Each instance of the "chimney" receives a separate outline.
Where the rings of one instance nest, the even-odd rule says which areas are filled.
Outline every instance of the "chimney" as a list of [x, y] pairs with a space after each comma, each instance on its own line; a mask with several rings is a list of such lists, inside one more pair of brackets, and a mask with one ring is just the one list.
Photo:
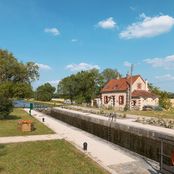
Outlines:
[[148, 91], [149, 90], [148, 87], [148, 82], [146, 78], [145, 83], [145, 90]]

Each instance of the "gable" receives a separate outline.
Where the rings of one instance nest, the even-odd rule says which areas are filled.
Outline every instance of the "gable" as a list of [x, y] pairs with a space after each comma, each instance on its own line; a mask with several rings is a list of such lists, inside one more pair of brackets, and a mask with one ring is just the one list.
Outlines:
[[146, 82], [140, 77], [142, 76], [138, 77], [132, 85], [132, 91], [137, 90], [146, 90]]

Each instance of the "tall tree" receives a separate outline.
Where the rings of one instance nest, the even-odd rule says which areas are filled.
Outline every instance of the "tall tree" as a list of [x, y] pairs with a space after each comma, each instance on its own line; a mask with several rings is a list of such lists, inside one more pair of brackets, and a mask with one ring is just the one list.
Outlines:
[[31, 93], [31, 82], [38, 79], [39, 78], [39, 74], [38, 72], [39, 68], [35, 63], [31, 62], [29, 62], [25, 64], [21, 62], [20, 62], [15, 58], [13, 54], [6, 50], [0, 49], [0, 96], [1, 100], [0, 105], [0, 109], [1, 115], [4, 111], [4, 117], [8, 115], [11, 110], [12, 103], [10, 99], [10, 98], [17, 97], [25, 97], [30, 95]]
[[39, 68], [36, 64], [32, 62], [28, 62], [25, 64], [21, 62], [18, 62], [16, 58], [14, 57], [12, 53], [11, 53], [6, 50], [4, 50], [0, 49], [0, 80], [1, 84], [3, 82], [10, 81], [15, 83], [18, 82], [26, 83], [30, 83], [33, 81], [38, 79], [39, 77], [39, 71], [38, 73]]
[[103, 86], [103, 78], [97, 69], [93, 69], [88, 71], [84, 71], [78, 72], [78, 73], [65, 78], [60, 81], [58, 85], [58, 94], [67, 99], [67, 98], [71, 100], [71, 103], [74, 99], [77, 103], [82, 103], [84, 102], [89, 103], [92, 101], [90, 100], [94, 98], [99, 94], [102, 84]]
[[106, 68], [106, 70], [105, 68], [101, 74], [103, 76], [104, 80], [104, 82], [106, 82], [112, 79], [121, 77], [121, 75], [116, 69]]
[[59, 96], [61, 96], [66, 99], [70, 99], [72, 103], [73, 101], [74, 100], [76, 95], [77, 95], [77, 92], [78, 82], [75, 76], [76, 75], [72, 75], [70, 76], [65, 78], [60, 81], [58, 85], [57, 92]]
[[52, 84], [46, 83], [38, 87], [35, 94], [35, 98], [36, 100], [45, 101], [50, 101], [52, 98], [56, 89], [54, 89], [56, 88], [50, 85]]

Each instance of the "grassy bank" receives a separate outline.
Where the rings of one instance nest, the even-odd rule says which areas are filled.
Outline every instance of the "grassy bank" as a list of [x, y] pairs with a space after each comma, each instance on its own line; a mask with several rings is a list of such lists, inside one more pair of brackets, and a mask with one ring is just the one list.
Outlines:
[[62, 105], [64, 103], [57, 101], [39, 101], [32, 99], [29, 99], [25, 100], [25, 101], [33, 103], [39, 104], [43, 105], [42, 104], [47, 106], [50, 107], [54, 107]]
[[[32, 117], [26, 112], [23, 109], [19, 108], [15, 108], [13, 112], [10, 115], [8, 119], [4, 120], [0, 120], [0, 137], [8, 136], [12, 136], [29, 135], [33, 135], [46, 134], [50, 134], [54, 132], [41, 123], [34, 118]], [[21, 131], [17, 129], [17, 124], [20, 119], [25, 120], [32, 120], [36, 129], [34, 131], [30, 132], [21, 132]]]
[[0, 147], [0, 173], [3, 174], [34, 174], [32, 173], [41, 174], [104, 174], [108, 173], [102, 169], [94, 162], [87, 157], [72, 146], [72, 145], [65, 141], [61, 140], [55, 140], [51, 141], [42, 141], [22, 143], [10, 144], [5, 145]]

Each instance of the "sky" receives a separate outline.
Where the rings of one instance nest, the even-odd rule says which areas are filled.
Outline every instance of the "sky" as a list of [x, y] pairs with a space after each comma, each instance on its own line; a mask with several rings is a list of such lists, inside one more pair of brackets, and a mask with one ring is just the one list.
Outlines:
[[32, 84], [34, 88], [44, 83], [48, 82], [55, 86], [62, 79], [67, 76], [82, 70], [87, 70], [95, 67], [101, 71], [106, 68], [112, 68], [117, 69], [124, 77], [129, 70], [132, 63], [134, 65], [133, 74], [139, 74], [145, 79], [164, 90], [174, 92], [174, 0], [152, 0], [150, 1], [144, 0], [56, 0], [0, 0], [0, 48], [10, 50], [18, 60], [23, 62], [34, 61], [40, 68], [40, 80]]

